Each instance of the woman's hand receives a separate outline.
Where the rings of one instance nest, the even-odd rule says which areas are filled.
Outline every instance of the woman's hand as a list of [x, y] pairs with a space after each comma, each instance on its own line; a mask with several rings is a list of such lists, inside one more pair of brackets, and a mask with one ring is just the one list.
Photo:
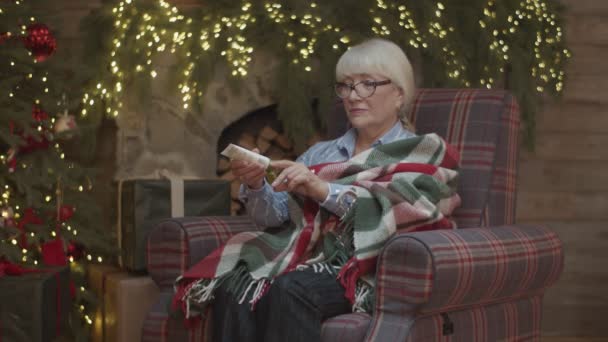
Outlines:
[[[263, 186], [264, 182], [265, 171], [264, 166], [258, 163], [255, 163], [237, 160], [233, 160], [230, 164], [230, 167], [233, 174], [235, 176], [244, 184], [253, 189], [259, 189]], [[259, 154], [259, 149], [255, 148], [252, 151]]]
[[309, 197], [319, 202], [324, 201], [328, 194], [328, 184], [313, 173], [308, 167], [303, 164], [287, 160], [280, 160], [276, 161], [271, 161], [270, 166], [277, 170], [277, 171], [282, 170], [272, 184], [275, 191], [285, 191], [294, 192], [304, 196]]

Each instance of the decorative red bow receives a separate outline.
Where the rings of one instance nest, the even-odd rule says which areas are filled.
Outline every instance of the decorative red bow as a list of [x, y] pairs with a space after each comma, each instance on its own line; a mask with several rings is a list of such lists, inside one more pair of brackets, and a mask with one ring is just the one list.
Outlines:
[[15, 276], [21, 275], [23, 274], [30, 273], [43, 272], [39, 269], [27, 268], [23, 267], [17, 264], [15, 264], [9, 261], [4, 259], [0, 259], [0, 278], [6, 275]]

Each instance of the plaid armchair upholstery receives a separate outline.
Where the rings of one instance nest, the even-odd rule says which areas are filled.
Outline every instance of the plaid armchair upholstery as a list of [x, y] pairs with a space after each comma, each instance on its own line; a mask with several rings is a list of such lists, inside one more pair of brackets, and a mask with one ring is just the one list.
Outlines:
[[[515, 100], [508, 92], [497, 90], [453, 89], [420, 89], [410, 114], [419, 134], [436, 132], [459, 150], [461, 155], [461, 176], [458, 190], [463, 200], [462, 206], [455, 211], [454, 217], [460, 229], [454, 230], [396, 234], [386, 244], [378, 260], [376, 304], [372, 315], [354, 313], [337, 316], [324, 322], [322, 329], [322, 341], [442, 341], [448, 338], [455, 341], [539, 340], [543, 292], [558, 279], [563, 267], [562, 245], [558, 237], [546, 227], [514, 225], [519, 118], [519, 109]], [[143, 341], [198, 341], [208, 339], [209, 321], [188, 332], [178, 318], [171, 318], [167, 311], [174, 279], [234, 234], [257, 228], [245, 217], [199, 217], [167, 220], [154, 229], [148, 240], [148, 269], [152, 277], [166, 293], [148, 315], [143, 328]], [[333, 120], [338, 129], [347, 121]], [[338, 109], [336, 117], [344, 117]]]

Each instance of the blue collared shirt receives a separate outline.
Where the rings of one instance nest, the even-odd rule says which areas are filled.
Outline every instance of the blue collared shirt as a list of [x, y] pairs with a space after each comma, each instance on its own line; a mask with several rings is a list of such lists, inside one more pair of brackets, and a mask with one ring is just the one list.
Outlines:
[[[244, 203], [248, 213], [259, 227], [268, 227], [279, 226], [289, 218], [287, 192], [275, 192], [265, 180], [264, 185], [259, 189], [251, 189], [241, 184], [239, 198]], [[334, 140], [320, 142], [312, 146], [295, 161], [310, 166], [330, 162], [338, 162], [350, 160], [354, 153], [357, 133], [355, 128], [351, 128], [342, 136]], [[340, 217], [344, 215], [353, 203], [353, 199], [348, 196], [340, 196], [345, 192], [349, 190], [350, 186], [332, 183], [328, 183], [329, 189], [328, 195], [324, 201], [320, 203], [321, 206]], [[415, 136], [415, 134], [403, 127], [399, 120], [389, 131], [372, 144], [372, 147]]]

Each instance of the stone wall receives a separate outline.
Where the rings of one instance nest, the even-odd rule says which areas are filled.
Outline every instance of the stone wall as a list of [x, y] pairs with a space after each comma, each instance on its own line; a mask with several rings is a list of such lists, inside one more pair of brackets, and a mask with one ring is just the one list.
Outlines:
[[148, 175], [159, 169], [166, 169], [180, 175], [207, 178], [215, 178], [216, 174], [217, 142], [223, 129], [251, 111], [267, 106], [275, 102], [272, 96], [272, 86], [268, 80], [273, 74], [275, 64], [269, 62], [261, 52], [255, 56], [248, 78], [242, 82], [238, 92], [233, 91], [225, 81], [227, 73], [220, 69], [216, 71], [216, 77], [208, 87], [204, 95], [204, 107], [202, 113], [184, 111], [179, 98], [167, 95], [164, 79], [171, 63], [170, 58], [163, 67], [157, 69], [159, 75], [155, 81], [151, 97], [144, 108], [127, 107], [117, 120], [118, 130], [118, 140], [116, 177], [120, 179], [138, 177]]
[[[172, 55], [168, 53], [159, 57], [160, 66], [157, 70], [158, 76], [152, 84], [152, 94], [144, 105], [137, 105], [135, 100], [127, 98], [125, 106], [116, 121], [118, 131], [116, 135], [116, 166], [113, 177], [119, 179], [138, 177], [149, 175], [158, 169], [166, 169], [180, 175], [207, 178], [215, 178], [216, 146], [221, 130], [249, 112], [275, 103], [271, 81], [276, 64], [261, 51], [254, 56], [248, 78], [241, 83], [238, 92], [233, 91], [225, 81], [228, 73], [221, 68], [216, 69], [215, 78], [204, 94], [204, 106], [202, 113], [183, 110], [179, 97], [170, 95], [177, 94], [177, 89], [166, 88], [167, 71], [172, 64]], [[47, 8], [49, 26], [59, 31], [58, 49], [55, 58], [64, 60], [68, 63], [79, 64], [79, 59], [81, 34], [79, 23], [90, 11], [101, 6], [102, 0], [75, 1], [57, 0], [40, 6]], [[183, 7], [192, 6], [194, 2], [189, 0], [171, 2]], [[105, 140], [112, 137], [100, 137], [100, 143]]]

